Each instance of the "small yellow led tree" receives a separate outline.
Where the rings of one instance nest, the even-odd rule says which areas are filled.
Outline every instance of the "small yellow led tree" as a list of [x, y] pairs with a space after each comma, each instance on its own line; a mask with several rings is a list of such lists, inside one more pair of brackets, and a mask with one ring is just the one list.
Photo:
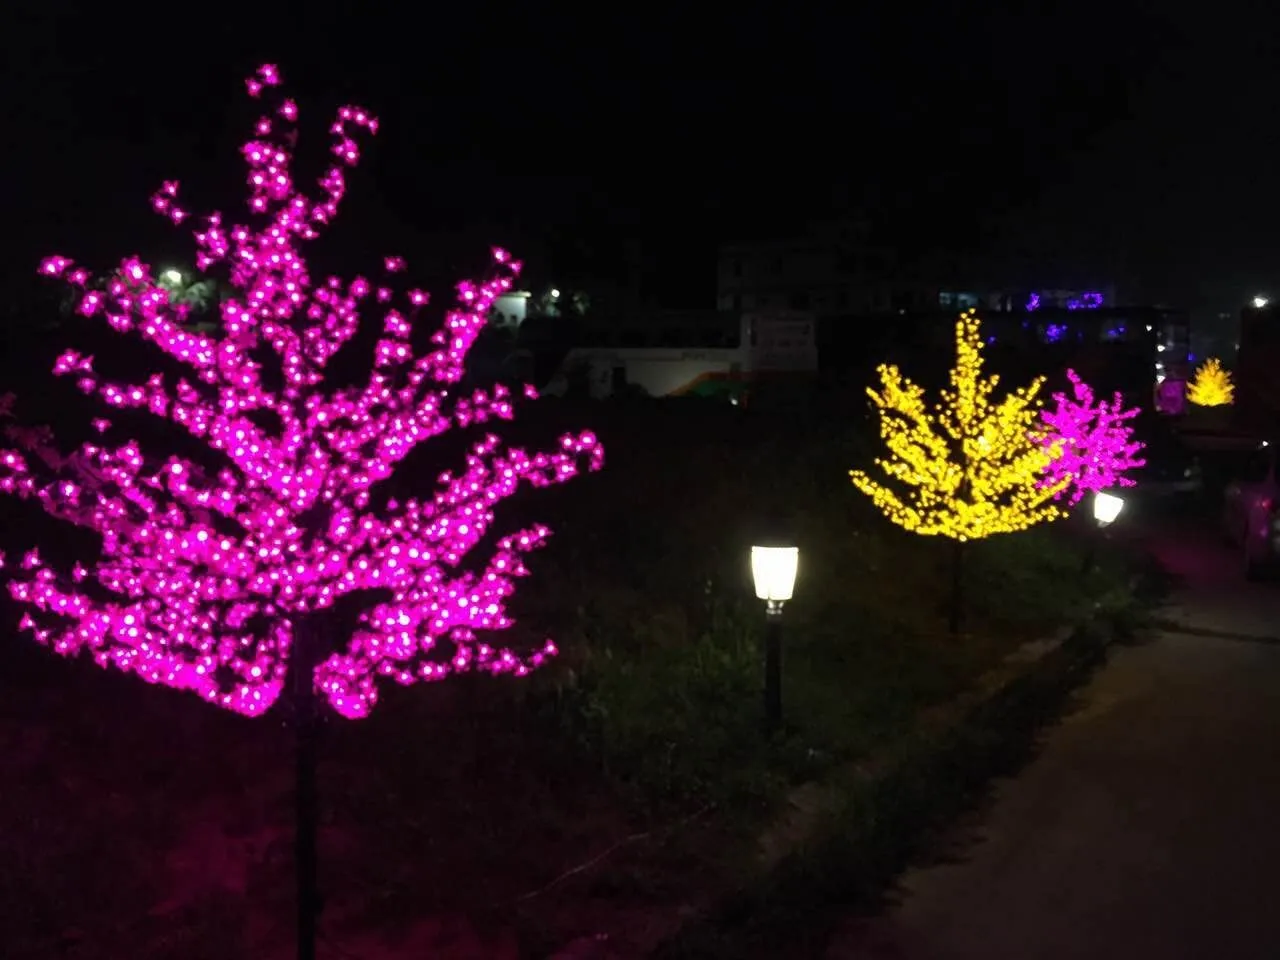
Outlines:
[[1038, 396], [1044, 377], [993, 401], [998, 375], [982, 376], [982, 348], [979, 319], [972, 309], [960, 315], [955, 328], [957, 357], [950, 376], [950, 389], [942, 389], [940, 401], [930, 409], [924, 389], [903, 377], [897, 365], [880, 366], [881, 390], [867, 389], [880, 414], [880, 433], [890, 456], [875, 460], [890, 483], [879, 482], [860, 469], [851, 471], [852, 482], [893, 522], [918, 535], [947, 537], [955, 542], [951, 629], [958, 633], [960, 616], [962, 544], [993, 535], [1019, 531], [1060, 516], [1054, 497], [1071, 479], [1045, 484], [1045, 469], [1059, 451], [1039, 441], [1037, 420]]
[[1191, 403], [1203, 406], [1218, 406], [1232, 404], [1234, 397], [1234, 387], [1230, 373], [1222, 368], [1220, 361], [1216, 358], [1209, 358], [1197, 371], [1188, 389], [1187, 398]]

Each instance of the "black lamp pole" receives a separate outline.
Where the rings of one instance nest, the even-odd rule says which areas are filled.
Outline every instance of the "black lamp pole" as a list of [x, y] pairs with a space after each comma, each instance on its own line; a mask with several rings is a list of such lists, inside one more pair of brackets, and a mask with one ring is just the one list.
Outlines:
[[768, 601], [765, 631], [765, 668], [764, 701], [766, 728], [771, 734], [781, 726], [782, 718], [782, 603], [777, 601]]
[[1088, 539], [1081, 572], [1086, 575], [1093, 569], [1100, 545], [1109, 535], [1108, 525], [1095, 521], [1093, 529]]
[[1081, 568], [1081, 573], [1086, 574], [1090, 572], [1094, 564], [1096, 556], [1099, 537], [1101, 536], [1100, 530], [1095, 529], [1088, 538]]

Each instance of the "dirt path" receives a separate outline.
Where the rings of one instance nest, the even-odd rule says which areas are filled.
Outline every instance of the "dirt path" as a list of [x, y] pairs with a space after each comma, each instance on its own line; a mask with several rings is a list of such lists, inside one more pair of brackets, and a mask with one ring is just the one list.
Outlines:
[[1049, 735], [1041, 756], [1019, 777], [998, 787], [992, 805], [956, 836], [950, 863], [913, 871], [903, 879], [897, 904], [881, 919], [848, 922], [826, 955], [828, 959], [913, 960], [1061, 960], [1091, 958], [1268, 958], [1280, 956], [1280, 726], [1280, 586], [1243, 584], [1237, 567], [1206, 525], [1161, 524], [1152, 544], [1167, 565], [1187, 578], [1167, 612], [1168, 628], [1146, 645], [1119, 650], [1082, 695], [1080, 708]]

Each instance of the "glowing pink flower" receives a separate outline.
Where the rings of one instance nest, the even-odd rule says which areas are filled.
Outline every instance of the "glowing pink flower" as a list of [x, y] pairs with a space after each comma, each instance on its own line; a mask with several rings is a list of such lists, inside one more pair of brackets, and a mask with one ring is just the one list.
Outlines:
[[1072, 369], [1066, 373], [1072, 387], [1071, 397], [1060, 391], [1053, 394], [1055, 408], [1042, 411], [1041, 418], [1046, 429], [1041, 436], [1045, 446], [1060, 445], [1060, 453], [1046, 469], [1044, 484], [1053, 485], [1070, 475], [1071, 481], [1064, 491], [1073, 506], [1089, 492], [1134, 485], [1135, 481], [1126, 476], [1125, 472], [1146, 465], [1138, 455], [1144, 445], [1132, 438], [1132, 426], [1127, 422], [1139, 414], [1139, 408], [1124, 409], [1122, 396], [1117, 392], [1111, 401], [1095, 402], [1093, 391]]
[[[391, 290], [361, 280], [313, 279], [301, 251], [337, 214], [346, 183], [340, 163], [355, 164], [357, 136], [376, 131], [376, 119], [360, 108], [344, 107], [332, 127], [338, 162], [323, 174], [317, 199], [302, 194], [293, 180], [291, 154], [297, 105], [283, 97], [254, 127], [258, 134], [244, 146], [251, 211], [261, 216], [257, 226], [226, 225], [216, 212], [195, 232], [200, 270], [225, 263], [237, 294], [221, 304], [221, 337], [184, 328], [145, 263], [129, 257], [105, 289], [86, 295], [80, 311], [154, 343], [191, 372], [175, 379], [157, 374], [138, 384], [112, 384], [95, 371], [92, 358], [67, 350], [54, 369], [113, 408], [148, 411], [183, 428], [211, 450], [208, 458], [149, 457], [137, 441], [111, 442], [112, 421], [95, 419], [100, 436], [64, 459], [31, 456], [37, 446], [0, 451], [0, 491], [36, 501], [52, 514], [94, 529], [103, 538], [100, 556], [62, 576], [34, 550], [10, 574], [9, 591], [26, 609], [22, 626], [61, 655], [88, 652], [94, 659], [251, 716], [267, 710], [281, 693], [298, 622], [346, 598], [358, 598], [356, 626], [315, 670], [316, 689], [345, 717], [365, 717], [376, 702], [378, 678], [409, 684], [467, 670], [523, 674], [556, 652], [552, 642], [525, 656], [485, 637], [513, 624], [505, 609], [515, 578], [527, 574], [522, 556], [545, 543], [550, 531], [542, 524], [495, 537], [493, 508], [522, 485], [547, 486], [603, 464], [603, 449], [591, 432], [566, 435], [547, 453], [505, 448], [493, 432], [477, 438], [458, 469], [439, 473], [433, 493], [399, 502], [379, 496], [379, 485], [414, 447], [451, 429], [513, 419], [515, 398], [501, 385], [465, 396], [457, 392], [465, 358], [497, 297], [509, 288], [518, 267], [504, 251], [494, 251], [494, 274], [482, 283], [464, 283], [426, 353], [409, 343], [420, 290], [397, 309]], [[372, 373], [364, 387], [325, 390], [325, 365], [356, 332], [361, 308], [382, 314]], [[168, 180], [152, 200], [152, 207], [178, 224], [188, 215], [175, 206], [179, 183]], [[58, 255], [41, 263], [40, 273], [80, 284], [88, 274]], [[246, 83], [250, 96], [268, 98], [280, 81], [277, 69], [267, 65]], [[470, 556], [484, 540], [487, 556], [476, 563]]]

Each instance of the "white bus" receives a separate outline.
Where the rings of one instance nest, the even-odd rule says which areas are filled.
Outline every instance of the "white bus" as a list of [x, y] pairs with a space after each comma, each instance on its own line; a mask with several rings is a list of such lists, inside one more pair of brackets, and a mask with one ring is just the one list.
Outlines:
[[595, 329], [588, 345], [571, 348], [545, 393], [562, 396], [584, 391], [592, 398], [601, 399], [634, 391], [655, 397], [686, 396], [716, 396], [738, 403], [760, 379], [781, 375], [816, 375], [818, 365], [814, 316], [797, 311], [769, 311], [735, 315], [717, 314], [711, 319], [689, 320], [663, 328], [659, 323]]

